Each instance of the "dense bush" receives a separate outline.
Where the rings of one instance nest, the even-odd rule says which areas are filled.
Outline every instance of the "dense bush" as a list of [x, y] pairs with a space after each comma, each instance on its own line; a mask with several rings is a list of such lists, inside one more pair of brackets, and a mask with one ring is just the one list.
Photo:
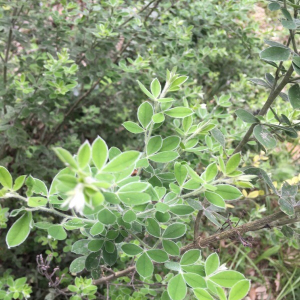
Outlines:
[[[189, 84], [178, 96], [188, 98], [190, 103], [207, 102], [222, 91], [226, 91], [232, 82], [239, 81], [247, 71], [253, 70], [252, 59], [259, 41], [254, 33], [258, 26], [246, 16], [253, 2], [248, 0], [240, 3], [228, 0], [224, 6], [215, 1], [204, 2], [200, 1], [120, 1], [115, 0], [96, 3], [89, 1], [72, 2], [62, 1], [14, 1], [2, 6], [2, 31], [0, 49], [3, 65], [2, 80], [0, 80], [2, 113], [1, 118], [1, 164], [10, 166], [15, 174], [30, 173], [37, 177], [49, 180], [58, 166], [49, 145], [56, 143], [70, 150], [78, 147], [86, 139], [92, 141], [99, 134], [111, 145], [122, 147], [132, 138], [119, 126], [122, 122], [133, 117], [133, 113], [144, 97], [136, 85], [136, 80], [150, 83], [153, 77], [163, 78], [166, 68], [178, 67], [182, 74], [188, 74], [192, 79]], [[246, 83], [231, 90], [232, 95], [239, 94], [243, 88], [250, 88]], [[131, 141], [131, 146], [139, 145]], [[37, 160], [41, 163], [36, 165]]]
[[[282, 25], [290, 32], [286, 44], [267, 40], [268, 47], [259, 54], [272, 71], [264, 79], [248, 78], [255, 84], [264, 88], [265, 103], [253, 99], [258, 92], [245, 78], [245, 74], [258, 75], [257, 39], [254, 34], [257, 24], [250, 24], [247, 14], [254, 1], [229, 1], [222, 6], [216, 1], [153, 1], [142, 3], [109, 0], [96, 4], [86, 1], [75, 3], [22, 2], [2, 6], [3, 28], [8, 37], [3, 44], [2, 141], [2, 164], [0, 168], [1, 198], [6, 208], [0, 209], [0, 226], [8, 229], [5, 239], [7, 247], [1, 253], [4, 275], [0, 280], [0, 299], [23, 299], [33, 292], [34, 298], [107, 299], [244, 299], [251, 287], [246, 275], [221, 263], [217, 251], [220, 241], [230, 239], [249, 249], [255, 243], [246, 232], [275, 228], [272, 242], [276, 244], [285, 236], [290, 246], [299, 250], [297, 225], [289, 225], [298, 221], [299, 205], [297, 198], [298, 177], [288, 182], [284, 176], [276, 186], [271, 175], [279, 159], [271, 153], [277, 144], [297, 147], [299, 124], [299, 86], [297, 82], [300, 68], [296, 37], [298, 5], [273, 2], [268, 5], [271, 11], [282, 10]], [[263, 207], [240, 214], [245, 207], [242, 200], [259, 199], [264, 195], [268, 214], [263, 214]], [[40, 273], [22, 271], [25, 264]], [[249, 113], [249, 107], [260, 108], [257, 113]], [[55, 173], [59, 165], [57, 157], [65, 168]], [[295, 165], [288, 175], [294, 176], [297, 172]], [[38, 254], [36, 261], [31, 260], [32, 253]], [[10, 263], [15, 260], [19, 273]], [[287, 9], [294, 10], [294, 18]]]

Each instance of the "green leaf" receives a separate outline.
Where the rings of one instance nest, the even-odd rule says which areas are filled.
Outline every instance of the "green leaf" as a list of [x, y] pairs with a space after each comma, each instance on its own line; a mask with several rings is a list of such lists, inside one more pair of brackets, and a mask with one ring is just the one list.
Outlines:
[[299, 84], [295, 84], [290, 88], [288, 92], [289, 100], [291, 104], [294, 109], [300, 109], [300, 88]]
[[214, 288], [216, 288], [216, 292], [220, 300], [227, 300], [227, 298], [225, 292], [221, 287], [217, 286]]
[[280, 4], [276, 2], [272, 2], [268, 4], [268, 6], [269, 10], [274, 11], [281, 9], [280, 8]]
[[156, 113], [158, 114], [154, 114], [152, 117], [152, 121], [155, 123], [162, 123], [165, 119], [165, 117], [163, 113]]
[[124, 222], [131, 223], [137, 219], [137, 217], [135, 213], [133, 212], [135, 211], [129, 210], [123, 215], [123, 218]]
[[171, 279], [168, 284], [167, 289], [169, 296], [172, 300], [181, 300], [185, 299], [187, 292], [187, 287], [182, 275], [180, 274], [178, 274]]
[[195, 295], [198, 300], [214, 300], [214, 299], [205, 289], [201, 288], [197, 288], [193, 290], [193, 291]]
[[47, 204], [48, 200], [47, 198], [41, 197], [29, 197], [28, 200], [28, 206], [31, 207], [36, 207], [45, 206]]
[[135, 164], [135, 162], [139, 159], [140, 153], [137, 151], [127, 151], [123, 153], [122, 153], [111, 160], [102, 170], [104, 172], [109, 172], [116, 173], [122, 171]]
[[72, 155], [71, 156], [70, 152], [60, 147], [56, 147], [55, 149], [54, 147], [54, 151], [61, 161], [67, 166], [69, 166], [75, 169], [78, 167], [76, 162]]
[[188, 78], [188, 76], [181, 76], [179, 77], [173, 81], [169, 89], [170, 91], [177, 90], [176, 88], [180, 87], [180, 85], [182, 85]]
[[65, 230], [62, 225], [54, 225], [48, 228], [48, 234], [55, 239], [60, 240], [65, 240], [67, 238], [67, 234]]
[[147, 203], [151, 201], [151, 197], [149, 194], [140, 192], [121, 192], [123, 193], [118, 193], [118, 195], [121, 201], [126, 205], [132, 206], [141, 205]]
[[93, 226], [92, 226], [90, 230], [90, 234], [93, 236], [95, 236], [102, 233], [105, 228], [105, 226], [100, 222], [95, 223]]
[[136, 123], [129, 121], [125, 122], [124, 121], [123, 126], [130, 132], [136, 134], [144, 132], [144, 129], [141, 127]]
[[174, 213], [174, 214], [182, 216], [185, 215], [192, 214], [190, 213], [194, 212], [194, 208], [190, 207], [192, 206], [186, 205], [181, 204], [183, 205], [178, 204], [180, 205], [178, 205], [170, 206], [170, 212]]
[[272, 61], [285, 61], [289, 59], [290, 53], [290, 49], [274, 46], [272, 46], [260, 52], [260, 58], [265, 60]]
[[166, 151], [162, 152], [149, 156], [149, 159], [155, 162], [160, 163], [165, 163], [170, 162], [176, 159], [179, 155], [177, 152], [173, 151]]
[[[26, 177], [26, 175], [22, 175], [17, 178], [16, 179], [13, 186], [13, 190], [16, 191], [20, 189], [23, 185], [25, 181]], [[1, 174], [1, 170], [0, 172]]]
[[90, 241], [91, 240], [86, 239], [82, 239], [75, 242], [72, 246], [72, 247], [71, 251], [76, 254], [85, 255], [87, 255], [91, 252], [88, 249], [88, 245]]
[[189, 108], [185, 107], [175, 107], [177, 108], [173, 108], [166, 111], [164, 113], [169, 116], [175, 118], [184, 118], [192, 114], [193, 114], [193, 110]]
[[191, 265], [197, 262], [200, 257], [200, 250], [196, 249], [192, 249], [184, 253], [182, 257], [181, 256], [180, 264], [183, 265]]
[[214, 192], [221, 196], [224, 200], [235, 200], [241, 197], [242, 196], [242, 192], [241, 194], [240, 190], [233, 186], [224, 184], [221, 184], [216, 186], [217, 189]]
[[185, 166], [178, 162], [175, 162], [174, 167], [174, 169], [175, 177], [180, 187], [181, 186], [184, 184], [184, 183], [187, 177], [187, 170]]
[[163, 142], [162, 146], [160, 150], [161, 152], [174, 150], [175, 149], [179, 146], [180, 140], [181, 139], [177, 136], [169, 136], [163, 140]]
[[156, 78], [151, 82], [151, 86], [150, 86], [152, 94], [155, 97], [153, 98], [158, 98], [161, 92], [161, 85], [157, 78]]
[[241, 158], [241, 154], [239, 153], [235, 153], [237, 154], [232, 155], [229, 159], [226, 165], [226, 174], [230, 174], [235, 171], [238, 167], [240, 163]]
[[259, 120], [253, 115], [249, 112], [243, 109], [237, 109], [235, 112], [235, 113], [243, 122], [252, 124], [256, 123], [259, 123]]
[[210, 181], [214, 180], [218, 173], [218, 169], [216, 163], [213, 163], [206, 167], [205, 172], [204, 171], [203, 177], [206, 182], [210, 182]]
[[1, 166], [0, 167], [0, 182], [4, 188], [5, 187], [6, 187], [10, 189], [12, 188], [12, 181], [13, 183], [12, 177], [11, 175], [5, 167]]
[[223, 198], [219, 195], [218, 194], [213, 192], [205, 191], [205, 196], [208, 201], [215, 206], [223, 208], [225, 208], [225, 202]]
[[102, 247], [104, 243], [104, 240], [102, 239], [98, 239], [94, 240], [91, 240], [88, 244], [88, 250], [95, 252], [99, 251]]
[[179, 263], [171, 261], [167, 262], [163, 265], [168, 269], [174, 271], [179, 272], [181, 271], [181, 267]]
[[250, 289], [250, 281], [248, 280], [241, 280], [234, 285], [230, 291], [228, 300], [239, 300], [244, 299], [244, 298], [248, 293]]
[[165, 239], [175, 239], [180, 237], [184, 235], [187, 229], [185, 224], [179, 223], [174, 223], [170, 225], [165, 229], [165, 230], [162, 237]]
[[201, 276], [197, 274], [193, 273], [184, 273], [183, 276], [186, 282], [190, 287], [195, 288], [206, 288], [206, 283], [205, 279]]
[[21, 244], [25, 241], [29, 234], [31, 229], [32, 217], [32, 213], [30, 212], [25, 212], [11, 227], [8, 232], [6, 236], [6, 243], [9, 249], [10, 248], [15, 247]]
[[84, 270], [85, 266], [86, 256], [81, 256], [83, 257], [79, 257], [72, 261], [72, 263], [70, 265], [69, 270], [70, 268], [70, 273], [78, 273]]
[[140, 123], [143, 127], [143, 128], [147, 128], [147, 127], [150, 123], [152, 119], [153, 114], [153, 109], [152, 105], [148, 102], [144, 102], [139, 106], [137, 114], [138, 118], [138, 119]]
[[219, 285], [226, 288], [230, 288], [239, 281], [245, 279], [244, 275], [236, 271], [228, 270], [224, 271], [222, 271], [210, 277], [210, 280]]
[[106, 249], [103, 249], [103, 256], [102, 254], [104, 262], [110, 266], [114, 265], [116, 262], [118, 258], [118, 252], [115, 246], [114, 252], [111, 253], [106, 251]]
[[263, 145], [265, 148], [270, 149], [274, 149], [276, 146], [276, 140], [273, 136], [269, 131], [268, 129], [261, 125], [256, 125], [254, 128], [253, 132], [255, 137], [259, 143]]
[[281, 197], [278, 202], [281, 210], [286, 214], [291, 216], [295, 214], [295, 211], [293, 205], [286, 199], [282, 197]]
[[146, 151], [147, 155], [150, 155], [155, 153], [161, 149], [162, 145], [162, 140], [161, 136], [154, 136], [150, 138], [146, 146]]
[[88, 141], [87, 141], [82, 145], [81, 145], [78, 151], [77, 158], [78, 164], [81, 169], [83, 169], [89, 164], [91, 157], [91, 149], [90, 145]]
[[276, 195], [277, 193], [277, 191], [271, 179], [265, 171], [259, 168], [251, 167], [244, 170], [245, 175], [246, 174], [257, 175], [258, 177], [263, 179], [273, 191]]
[[159, 238], [161, 235], [161, 231], [160, 227], [158, 223], [155, 219], [151, 218], [147, 218], [146, 221], [146, 229], [148, 233], [155, 237]]
[[140, 88], [141, 88], [141, 89], [149, 98], [154, 100], [155, 98], [147, 89], [141, 82], [137, 80], [138, 83]]
[[154, 261], [160, 263], [166, 262], [169, 258], [166, 252], [162, 250], [158, 249], [154, 249], [152, 250], [148, 250], [147, 253], [150, 258]]
[[93, 252], [88, 255], [85, 261], [85, 267], [87, 271], [91, 271], [93, 269], [98, 268], [98, 267], [100, 263], [101, 251], [96, 251], [98, 252]]
[[129, 243], [127, 244], [123, 244], [122, 247], [121, 247], [125, 254], [126, 253], [128, 255], [133, 256], [137, 255], [142, 252], [143, 252], [143, 249], [140, 247], [134, 244], [129, 244]]
[[206, 276], [208, 276], [215, 272], [219, 268], [220, 264], [220, 262], [219, 257], [217, 253], [212, 253], [212, 254], [208, 256], [205, 262], [205, 270]]
[[178, 246], [175, 242], [167, 240], [163, 240], [162, 244], [165, 251], [170, 255], [174, 256], [178, 256], [180, 254], [180, 250]]
[[145, 253], [143, 253], [137, 260], [136, 265], [136, 269], [139, 275], [143, 277], [148, 277], [152, 275], [154, 270], [154, 267], [152, 262], [148, 255]]
[[293, 30], [297, 28], [297, 26], [294, 20], [281, 20], [281, 22], [284, 28], [286, 28], [290, 30]]
[[119, 190], [118, 192], [120, 193], [127, 192], [142, 192], [146, 190], [149, 186], [149, 183], [145, 182], [131, 182], [127, 184], [122, 186]]
[[97, 217], [100, 222], [106, 225], [110, 225], [115, 223], [116, 222], [116, 218], [115, 214], [110, 211], [109, 209], [105, 208], [99, 212]]

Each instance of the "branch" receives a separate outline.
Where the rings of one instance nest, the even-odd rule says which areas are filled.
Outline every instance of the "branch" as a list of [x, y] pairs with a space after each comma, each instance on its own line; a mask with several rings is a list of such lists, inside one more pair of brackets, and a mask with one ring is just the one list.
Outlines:
[[110, 275], [106, 277], [103, 277], [99, 279], [93, 281], [94, 286], [95, 285], [99, 285], [104, 284], [104, 283], [109, 282], [117, 278], [127, 275], [127, 274], [132, 272], [136, 270], [135, 266], [131, 266], [126, 269], [123, 270]]
[[[271, 92], [266, 102], [260, 111], [258, 115], [259, 115], [263, 116], [268, 110], [273, 103], [276, 98], [280, 93], [285, 86], [289, 83], [289, 79], [293, 72], [293, 69], [292, 64], [284, 76], [284, 77], [280, 83], [275, 90]], [[247, 143], [252, 134], [254, 128], [256, 124], [252, 124], [245, 135], [236, 148], [233, 153], [234, 154], [240, 152], [245, 144]]]
[[199, 210], [197, 214], [194, 226], [194, 241], [195, 243], [199, 235], [199, 229], [201, 218], [203, 213], [204, 212]]
[[[233, 237], [252, 231], [257, 231], [266, 228], [271, 228], [297, 222], [300, 220], [300, 217], [296, 215], [295, 217], [291, 218], [281, 211], [265, 217], [259, 220], [253, 221], [223, 232], [218, 233], [206, 238], [202, 239], [198, 236], [196, 241], [189, 244], [185, 246], [180, 249], [180, 253], [182, 254], [191, 249], [198, 249], [208, 247], [209, 245], [224, 239], [227, 239]], [[93, 284], [98, 285], [104, 284], [108, 282], [128, 274], [135, 271], [135, 266], [130, 266], [128, 268], [110, 275], [93, 281]], [[296, 206], [295, 211], [296, 213], [300, 212], [300, 206]]]
[[[137, 15], [139, 14], [148, 8], [151, 4], [155, 2], [155, 0], [153, 0], [151, 1], [138, 12]], [[120, 28], [122, 27], [136, 17], [134, 16], [133, 16], [129, 18], [121, 24], [120, 24], [119, 28]]]
[[[300, 219], [300, 217], [296, 215], [294, 218], [290, 219], [283, 211], [278, 212], [258, 220], [244, 224], [226, 231], [218, 233], [206, 238], [202, 239], [198, 236], [196, 244], [194, 242], [188, 245], [181, 248], [181, 254], [191, 249], [199, 248], [203, 248], [208, 246], [218, 241], [230, 238], [235, 237], [239, 234], [243, 234], [247, 232], [260, 230], [264, 228], [271, 228], [288, 224], [298, 222]], [[300, 206], [295, 206], [295, 212], [300, 212]]]

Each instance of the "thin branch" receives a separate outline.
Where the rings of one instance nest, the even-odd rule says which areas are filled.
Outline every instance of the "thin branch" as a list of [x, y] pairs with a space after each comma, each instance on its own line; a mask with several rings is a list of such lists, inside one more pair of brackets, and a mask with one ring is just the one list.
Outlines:
[[[296, 215], [294, 218], [290, 219], [284, 212], [281, 211], [265, 217], [261, 219], [251, 222], [242, 225], [223, 232], [218, 233], [206, 238], [202, 239], [199, 236], [196, 243], [192, 243], [182, 248], [181, 249], [181, 254], [191, 249], [199, 248], [203, 248], [221, 240], [236, 237], [240, 234], [243, 234], [247, 232], [260, 230], [264, 228], [271, 228], [288, 224], [294, 223], [299, 221], [300, 217]], [[300, 206], [295, 206], [295, 213], [300, 212]]]
[[[268, 110], [282, 90], [286, 85], [289, 81], [289, 79], [293, 72], [293, 66], [291, 65], [284, 77], [280, 83], [274, 91], [271, 91], [269, 96], [266, 102], [260, 111], [258, 115], [259, 115], [263, 116]], [[254, 128], [256, 124], [252, 124], [243, 138], [235, 149], [233, 154], [241, 151], [243, 147], [248, 141], [252, 134]]]
[[130, 266], [132, 267], [128, 267], [128, 268], [110, 275], [106, 277], [103, 277], [99, 279], [93, 281], [94, 286], [95, 285], [99, 285], [103, 284], [107, 282], [109, 282], [115, 279], [126, 275], [134, 271], [135, 271], [135, 266]]
[[[122, 27], [136, 17], [135, 15], [130, 17], [122, 23], [120, 24], [119, 28], [121, 28]], [[155, 2], [155, 0], [153, 0], [151, 1], [138, 12], [137, 15], [141, 13], [148, 8], [151, 4]]]
[[201, 211], [199, 210], [196, 217], [194, 225], [194, 241], [195, 243], [199, 235], [199, 231], [200, 223], [203, 212], [204, 211]]

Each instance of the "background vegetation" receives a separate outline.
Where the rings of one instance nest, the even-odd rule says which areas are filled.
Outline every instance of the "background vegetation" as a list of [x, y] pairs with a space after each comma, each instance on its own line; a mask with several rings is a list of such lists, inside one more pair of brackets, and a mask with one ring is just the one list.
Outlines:
[[[90, 1], [32, 1], [0, 1], [0, 55], [1, 60], [0, 95], [0, 165], [6, 167], [14, 178], [26, 174], [42, 180], [49, 185], [53, 177], [63, 165], [52, 149], [55, 145], [76, 153], [81, 144], [87, 140], [92, 143], [98, 135], [104, 139], [109, 147], [117, 147], [123, 151], [133, 149], [143, 151], [143, 136], [134, 135], [122, 126], [123, 122], [136, 120], [136, 110], [147, 98], [138, 85], [137, 80], [148, 87], [154, 77], [164, 83], [166, 71], [177, 67], [178, 73], [190, 77], [172, 97], [179, 103], [195, 110], [200, 119], [212, 117], [213, 123], [225, 133], [228, 147], [234, 149], [249, 127], [233, 114], [239, 108], [249, 110], [255, 116], [268, 97], [268, 90], [251, 82], [250, 78], [262, 78], [271, 70], [271, 66], [260, 61], [259, 56], [265, 37], [274, 41], [287, 41], [278, 18], [278, 10], [267, 10], [267, 3], [251, 0], [233, 1], [177, 1], [173, 0], [133, 1], [128, 0]], [[247, 248], [235, 241], [222, 241], [210, 249], [203, 249], [202, 256], [207, 257], [214, 249], [218, 249], [221, 262], [242, 273], [253, 282], [247, 299], [296, 299], [300, 292], [299, 267], [299, 237], [296, 224], [295, 233], [291, 236], [289, 229], [281, 230], [275, 228], [252, 234], [253, 247]], [[79, 231], [70, 231], [64, 243], [46, 235], [42, 229], [34, 228], [26, 242], [17, 248], [8, 249], [5, 244], [5, 234], [15, 220], [7, 215], [19, 207], [19, 203], [6, 199], [0, 199], [0, 275], [0, 291], [7, 291], [10, 287], [14, 292], [14, 299], [21, 299], [29, 294], [34, 299], [66, 299], [65, 295], [58, 295], [54, 287], [49, 287], [49, 278], [38, 272], [36, 257], [41, 254], [54, 256], [51, 265], [60, 267], [58, 277], [65, 273], [60, 289], [74, 283], [74, 277], [68, 271], [69, 264], [77, 256], [70, 252], [72, 244], [78, 240]], [[286, 143], [278, 143], [275, 150], [264, 153], [262, 148], [252, 139], [245, 147], [242, 167], [251, 166], [260, 167], [272, 174], [272, 179], [279, 188], [286, 179], [291, 184], [299, 184], [299, 151], [297, 139], [288, 139]], [[243, 190], [244, 198], [227, 207], [241, 223], [255, 220], [278, 207], [277, 198], [270, 194], [266, 184], [260, 181], [252, 188]], [[208, 152], [194, 151], [187, 155], [188, 160], [200, 173], [207, 167], [214, 153], [213, 146]], [[136, 294], [127, 288], [111, 285], [109, 299], [149, 299], [149, 294]], [[300, 113], [279, 97], [273, 107], [275, 113], [286, 115], [290, 120], [296, 120]], [[200, 230], [204, 236], [214, 233], [220, 226], [220, 221], [202, 218]], [[92, 299], [96, 292], [89, 281], [77, 278], [76, 286], [92, 286], [85, 299]], [[59, 218], [42, 213], [37, 216], [37, 222], [57, 222]], [[163, 125], [160, 129], [166, 137], [174, 133], [174, 127]], [[276, 115], [269, 111], [265, 118], [269, 122], [276, 122]], [[101, 286], [97, 292], [99, 297], [104, 294], [105, 287]], [[0, 299], [12, 299], [6, 298], [0, 293]]]

